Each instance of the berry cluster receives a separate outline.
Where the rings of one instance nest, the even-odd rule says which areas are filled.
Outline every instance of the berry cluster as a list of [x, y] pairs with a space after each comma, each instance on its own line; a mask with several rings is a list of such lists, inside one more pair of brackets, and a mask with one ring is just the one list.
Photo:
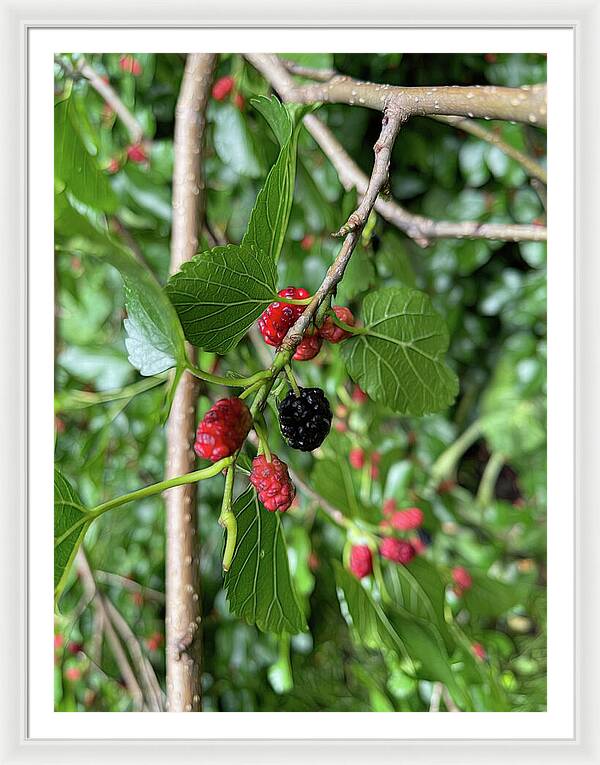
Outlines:
[[252, 424], [252, 417], [245, 403], [237, 397], [217, 401], [206, 414], [198, 426], [194, 448], [198, 456], [215, 462], [232, 454], [240, 448], [249, 432]]
[[[305, 306], [276, 301], [269, 305], [261, 315], [258, 321], [259, 328], [266, 343], [275, 347], [279, 347], [288, 331], [304, 311]], [[327, 316], [321, 327], [307, 330], [292, 358], [298, 361], [306, 361], [315, 357], [320, 351], [323, 340], [333, 343], [338, 343], [350, 336], [350, 332], [336, 325], [331, 316]], [[311, 296], [305, 289], [291, 286], [279, 291], [278, 296], [293, 300], [305, 299]], [[354, 326], [355, 320], [350, 310], [342, 306], [334, 306], [333, 311], [337, 318], [349, 326]]]
[[[216, 80], [212, 88], [212, 96], [215, 101], [223, 101], [234, 91], [235, 85], [235, 80], [231, 75], [226, 75]], [[234, 103], [237, 108], [241, 110], [244, 105], [244, 100], [242, 96], [238, 91], [234, 95]]]

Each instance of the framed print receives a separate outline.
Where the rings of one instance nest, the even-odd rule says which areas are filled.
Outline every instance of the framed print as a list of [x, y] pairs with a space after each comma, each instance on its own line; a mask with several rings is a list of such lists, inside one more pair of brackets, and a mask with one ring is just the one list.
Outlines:
[[598, 28], [597, 3], [583, 4], [569, 20], [531, 3], [493, 21], [467, 4], [453, 19], [395, 17], [388, 8], [339, 23], [322, 7], [285, 19], [265, 7], [195, 20], [179, 7], [133, 23], [123, 8], [109, 8], [107, 20], [59, 11], [51, 21], [18, 4], [6, 20], [7, 50], [20, 67], [6, 94], [16, 120], [5, 119], [8, 174], [23, 184], [5, 205], [17, 255], [7, 266], [7, 359], [15, 359], [4, 383], [8, 431], [20, 434], [4, 461], [9, 513], [4, 576], [11, 627], [4, 663], [20, 703], [3, 702], [4, 761], [177, 759], [251, 762], [305, 759], [464, 761], [471, 759], [595, 762], [598, 752], [587, 694], [598, 674], [593, 649], [594, 528], [584, 469], [593, 456], [595, 353], [589, 321], [596, 265], [588, 265], [594, 216], [582, 212], [596, 197], [598, 152], [590, 137], [597, 107], [585, 98], [598, 60], [585, 35]]

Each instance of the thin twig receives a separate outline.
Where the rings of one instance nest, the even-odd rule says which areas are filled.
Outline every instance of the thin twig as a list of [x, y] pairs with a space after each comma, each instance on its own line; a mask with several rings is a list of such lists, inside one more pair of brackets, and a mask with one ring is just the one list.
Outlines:
[[129, 133], [132, 143], [140, 143], [144, 137], [144, 132], [142, 126], [135, 117], [125, 105], [109, 82], [105, 81], [85, 59], [81, 58], [78, 63], [78, 71], [89, 81], [91, 85], [117, 115], [123, 123]]
[[95, 572], [95, 578], [100, 582], [111, 585], [114, 585], [133, 592], [141, 592], [145, 598], [155, 601], [162, 604], [166, 601], [164, 593], [141, 584], [129, 578], [114, 573], [96, 569]]
[[483, 127], [476, 122], [471, 120], [458, 117], [444, 116], [431, 116], [437, 121], [457, 128], [491, 144], [499, 149], [505, 154], [519, 163], [530, 177], [536, 178], [544, 184], [547, 184], [547, 170], [530, 157], [503, 140], [499, 135], [494, 132]]

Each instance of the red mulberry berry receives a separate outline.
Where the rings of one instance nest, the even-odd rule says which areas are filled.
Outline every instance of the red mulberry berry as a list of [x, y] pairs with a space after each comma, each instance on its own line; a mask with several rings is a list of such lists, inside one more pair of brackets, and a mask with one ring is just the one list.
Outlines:
[[472, 578], [469, 572], [463, 567], [454, 567], [451, 572], [452, 578], [455, 583], [460, 590], [458, 594], [462, 594], [462, 592], [471, 588], [472, 586]]
[[251, 427], [252, 419], [249, 410], [243, 401], [238, 398], [234, 397], [217, 401], [206, 414], [198, 426], [194, 448], [198, 456], [215, 462], [234, 453], [241, 447]]
[[424, 518], [423, 513], [419, 508], [414, 507], [401, 510], [392, 513], [391, 518], [391, 524], [395, 529], [403, 531], [418, 529], [423, 523]]
[[124, 55], [120, 57], [119, 63], [120, 69], [124, 72], [133, 74], [135, 76], [139, 76], [142, 72], [142, 66], [138, 59], [131, 55]]
[[351, 466], [355, 469], [360, 469], [364, 466], [365, 462], [365, 454], [364, 450], [359, 448], [355, 448], [350, 450], [349, 457], [349, 461]]
[[311, 333], [307, 332], [297, 347], [292, 359], [299, 361], [305, 361], [314, 358], [320, 351], [322, 344], [322, 340], [318, 333], [316, 332]]
[[315, 237], [311, 234], [306, 234], [303, 238], [300, 243], [300, 247], [305, 251], [309, 251], [313, 246], [315, 242]]
[[369, 399], [368, 395], [356, 384], [352, 393], [352, 400], [357, 403], [361, 404], [367, 402]]
[[143, 163], [148, 159], [144, 146], [140, 143], [131, 145], [127, 148], [127, 155], [129, 159], [133, 162], [138, 163]]
[[475, 643], [470, 647], [473, 653], [478, 660], [483, 661], [487, 658], [487, 654], [485, 648], [479, 643]]
[[[276, 347], [280, 345], [289, 329], [304, 311], [305, 306], [274, 302], [267, 307], [258, 320], [258, 326], [266, 343]], [[306, 299], [310, 294], [303, 288], [288, 287], [278, 292], [280, 297], [295, 299]]]
[[351, 549], [349, 565], [350, 570], [357, 578], [361, 579], [371, 574], [373, 569], [371, 551], [367, 545], [354, 545]]
[[285, 512], [293, 502], [295, 495], [295, 488], [289, 476], [287, 465], [273, 454], [270, 463], [264, 455], [259, 455], [253, 460], [250, 481], [257, 491], [260, 502], [271, 512], [278, 511]]
[[[349, 332], [336, 325], [331, 316], [327, 316], [324, 321], [319, 331], [322, 338], [332, 343], [338, 343], [352, 335]], [[347, 307], [339, 306], [334, 306], [333, 311], [338, 319], [348, 325], [354, 326], [355, 322], [354, 316]]]
[[223, 101], [231, 92], [235, 84], [234, 78], [230, 76], [223, 76], [215, 82], [212, 88], [212, 97], [218, 101]]
[[381, 541], [380, 550], [380, 554], [385, 558], [397, 563], [406, 565], [415, 557], [415, 549], [409, 542], [391, 537], [388, 537]]

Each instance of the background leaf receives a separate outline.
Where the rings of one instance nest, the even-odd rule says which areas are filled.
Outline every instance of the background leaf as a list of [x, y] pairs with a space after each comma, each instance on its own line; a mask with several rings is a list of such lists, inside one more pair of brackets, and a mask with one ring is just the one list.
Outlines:
[[262, 631], [295, 634], [306, 630], [306, 622], [291, 580], [284, 535], [279, 515], [268, 511], [259, 504], [255, 491], [250, 486], [235, 502], [233, 508], [238, 524], [238, 541], [230, 569], [225, 575], [224, 585], [231, 611], [251, 624], [256, 624]]
[[59, 470], [55, 468], [54, 479], [54, 597], [57, 602], [63, 590], [77, 551], [92, 521], [76, 492]]
[[269, 254], [246, 245], [229, 245], [217, 247], [196, 256], [171, 277], [166, 287], [167, 293], [179, 316], [186, 338], [197, 347], [223, 354], [233, 349], [269, 303], [277, 299], [275, 265]]
[[448, 345], [448, 332], [444, 321], [433, 309], [427, 294], [403, 286], [378, 290], [368, 295], [363, 302], [362, 317], [367, 334], [356, 335], [343, 343], [341, 347], [349, 374], [371, 398], [402, 414], [418, 416], [443, 409], [452, 403], [458, 391], [457, 377], [444, 362], [443, 357]]

